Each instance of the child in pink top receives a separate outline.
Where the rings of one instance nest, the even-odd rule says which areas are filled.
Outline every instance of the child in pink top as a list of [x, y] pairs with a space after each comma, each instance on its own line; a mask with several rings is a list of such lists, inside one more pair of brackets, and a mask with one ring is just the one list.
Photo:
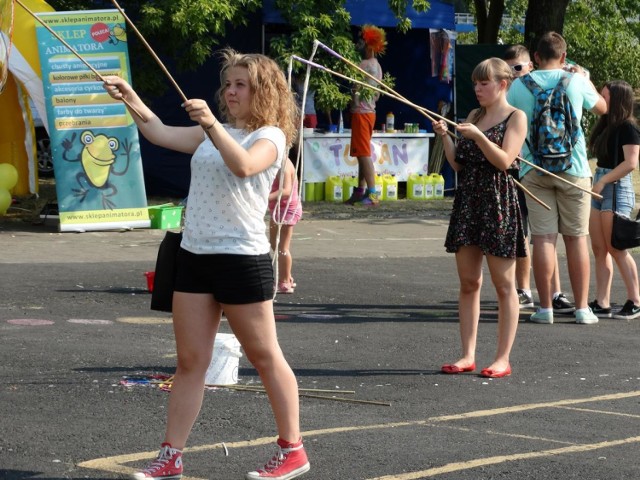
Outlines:
[[269, 198], [270, 224], [270, 241], [272, 250], [275, 251], [279, 224], [280, 226], [280, 237], [277, 245], [278, 261], [278, 270], [277, 293], [293, 293], [296, 285], [291, 274], [293, 261], [289, 250], [294, 226], [298, 223], [302, 215], [302, 207], [298, 191], [298, 184], [294, 164], [286, 158], [284, 177], [280, 203], [277, 202], [280, 191], [280, 185], [281, 171], [276, 175]]

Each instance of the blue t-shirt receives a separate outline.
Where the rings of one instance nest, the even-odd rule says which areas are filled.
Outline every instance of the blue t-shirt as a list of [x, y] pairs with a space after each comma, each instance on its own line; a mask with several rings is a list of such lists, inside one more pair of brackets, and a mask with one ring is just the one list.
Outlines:
[[[582, 117], [583, 109], [589, 110], [595, 106], [599, 99], [599, 95], [585, 76], [578, 74], [574, 74], [567, 88], [567, 94], [579, 122]], [[513, 106], [524, 111], [529, 119], [526, 138], [529, 139], [530, 122], [533, 114], [535, 98], [519, 77], [512, 83], [507, 95], [507, 101]], [[588, 160], [585, 135], [580, 125], [576, 144], [572, 150], [572, 166], [565, 172], [571, 175], [589, 179], [592, 175]], [[560, 80], [565, 71], [561, 69], [554, 69], [550, 70], [538, 70], [531, 72], [531, 76], [543, 90], [552, 89]], [[533, 163], [533, 158], [525, 141], [522, 153], [523, 158]], [[522, 162], [520, 176], [524, 176], [533, 167]]]

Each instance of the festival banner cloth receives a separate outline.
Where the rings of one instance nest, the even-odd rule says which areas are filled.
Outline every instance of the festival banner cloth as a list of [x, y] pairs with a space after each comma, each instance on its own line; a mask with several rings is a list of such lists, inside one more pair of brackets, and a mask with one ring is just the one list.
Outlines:
[[[406, 181], [412, 173], [428, 174], [429, 157], [429, 140], [434, 134], [410, 134], [402, 135], [378, 134], [374, 133], [371, 141], [373, 162], [377, 175], [392, 174], [400, 181]], [[304, 137], [304, 182], [325, 182], [329, 176], [349, 177], [358, 175], [358, 165], [357, 158], [350, 156], [350, 134], [320, 134]]]
[[[46, 28], [38, 23], [36, 27], [54, 167], [61, 231], [83, 231], [150, 227], [143, 176], [137, 127], [122, 102], [114, 100], [107, 94], [96, 74]], [[101, 75], [117, 75], [131, 82], [124, 17], [116, 10], [96, 10], [90, 11], [41, 13], [37, 16], [45, 23]]]

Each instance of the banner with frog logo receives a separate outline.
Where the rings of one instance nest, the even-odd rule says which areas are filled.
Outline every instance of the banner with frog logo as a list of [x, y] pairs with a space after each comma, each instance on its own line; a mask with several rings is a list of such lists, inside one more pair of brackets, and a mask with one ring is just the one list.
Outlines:
[[[39, 18], [57, 34], [58, 38], [43, 26], [38, 24], [36, 29], [53, 159], [61, 231], [80, 231], [146, 227], [150, 225], [143, 175], [137, 127], [122, 102], [113, 100], [103, 88], [103, 83], [95, 76], [118, 75], [130, 82], [130, 72], [125, 19], [116, 9], [72, 12], [54, 12], [39, 14]], [[78, 54], [69, 51], [65, 43]]]

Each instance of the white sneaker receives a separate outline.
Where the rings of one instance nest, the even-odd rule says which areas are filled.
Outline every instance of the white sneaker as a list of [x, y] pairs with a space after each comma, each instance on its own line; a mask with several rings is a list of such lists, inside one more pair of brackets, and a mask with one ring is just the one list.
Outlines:
[[595, 324], [599, 322], [599, 318], [594, 314], [590, 307], [586, 311], [582, 310], [576, 310], [575, 315], [577, 324]]
[[521, 309], [526, 308], [530, 308], [534, 307], [534, 305], [532, 297], [522, 289], [517, 289], [517, 293], [519, 302], [519, 308]]
[[553, 318], [553, 312], [545, 312], [543, 313], [538, 310], [530, 316], [530, 322], [541, 324], [553, 324], [554, 319]]

